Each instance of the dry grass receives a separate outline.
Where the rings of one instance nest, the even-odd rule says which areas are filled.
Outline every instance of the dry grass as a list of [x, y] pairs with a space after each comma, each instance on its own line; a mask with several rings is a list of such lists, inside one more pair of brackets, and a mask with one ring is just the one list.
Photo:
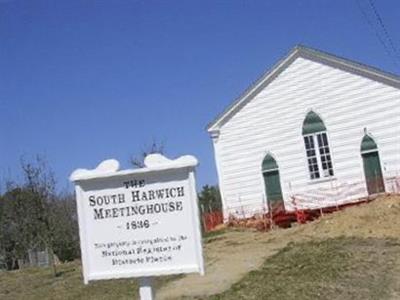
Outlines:
[[265, 260], [276, 254], [291, 242], [300, 245], [304, 242], [309, 241], [313, 242], [340, 237], [375, 238], [381, 239], [400, 238], [400, 196], [384, 196], [370, 203], [352, 207], [323, 217], [313, 222], [303, 225], [296, 225], [288, 229], [277, 229], [266, 233], [262, 233], [249, 230], [240, 230], [228, 231], [224, 234], [217, 237], [204, 245], [206, 260], [206, 276], [189, 275], [177, 281], [171, 282], [162, 288], [159, 292], [159, 299], [177, 299], [183, 297], [203, 297], [218, 294], [230, 289], [232, 285], [238, 282], [248, 273], [260, 269]]
[[266, 260], [260, 269], [250, 273], [224, 293], [206, 298], [211, 300], [234, 299], [277, 299], [341, 299], [345, 300], [368, 299], [390, 299], [394, 293], [398, 293], [396, 263], [398, 266], [400, 259], [400, 241], [371, 238], [367, 239], [359, 238], [335, 238], [326, 240], [301, 243], [292, 243], [281, 250], [275, 255]]
[[[54, 277], [50, 268], [31, 268], [9, 272], [0, 272], [0, 299], [4, 300], [8, 299], [12, 300], [19, 299], [29, 300], [40, 299], [72, 299], [76, 300], [81, 299], [128, 299], [130, 300], [138, 298], [138, 286], [136, 280], [132, 279], [124, 279], [101, 281], [92, 282], [88, 285], [84, 285], [81, 273], [81, 266], [79, 261], [63, 264], [58, 267], [59, 275]], [[170, 280], [178, 278], [178, 276], [159, 277], [154, 284], [158, 288]]]
[[[242, 230], [228, 230], [213, 233], [204, 238], [204, 250], [206, 265], [206, 276], [191, 275], [176, 277], [160, 277], [156, 283], [159, 299], [199, 298], [204, 299], [379, 299], [400, 299], [400, 197], [383, 197], [371, 203], [347, 209], [324, 217], [311, 223], [286, 229], [280, 229], [265, 233]], [[10, 272], [0, 272], [0, 299], [137, 299], [137, 287], [136, 280], [115, 280], [94, 282], [86, 286], [83, 283], [79, 261], [59, 266], [60, 276], [54, 278], [50, 269], [42, 269], [36, 268]]]

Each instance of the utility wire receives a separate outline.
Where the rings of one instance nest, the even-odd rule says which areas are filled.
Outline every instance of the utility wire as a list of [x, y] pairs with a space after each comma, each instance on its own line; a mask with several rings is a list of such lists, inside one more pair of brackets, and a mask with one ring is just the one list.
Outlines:
[[371, 7], [374, 12], [375, 16], [378, 20], [382, 28], [385, 33], [386, 39], [388, 40], [391, 47], [389, 48], [388, 46], [382, 37], [380, 32], [375, 25], [370, 19], [368, 15], [362, 6], [360, 0], [356, 0], [358, 7], [368, 24], [374, 31], [377, 38], [384, 48], [387, 54], [393, 61], [396, 66], [400, 68], [400, 57], [394, 45], [393, 41], [390, 37], [386, 28], [383, 24], [383, 21], [378, 12], [375, 6], [371, 1], [372, 0], [368, 0]]
[[374, 0], [369, 0], [369, 3], [382, 29], [391, 47], [397, 58], [398, 59], [400, 60], [400, 55], [398, 49], [396, 48], [390, 35], [384, 24], [382, 19], [373, 1]]

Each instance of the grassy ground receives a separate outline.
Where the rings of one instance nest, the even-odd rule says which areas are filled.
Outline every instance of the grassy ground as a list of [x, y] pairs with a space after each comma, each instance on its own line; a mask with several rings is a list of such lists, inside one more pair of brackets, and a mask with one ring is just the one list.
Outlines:
[[390, 299], [397, 288], [394, 276], [396, 272], [395, 266], [400, 259], [400, 241], [391, 239], [334, 238], [321, 241], [315, 241], [304, 243], [292, 243], [281, 250], [275, 255], [266, 260], [262, 268], [256, 271], [252, 271], [225, 293], [202, 299], [216, 300], [229, 299], [320, 299]]
[[[130, 300], [138, 298], [138, 286], [136, 280], [130, 279], [124, 279], [101, 281], [92, 282], [88, 285], [84, 285], [81, 273], [81, 267], [80, 262], [76, 262], [66, 263], [58, 266], [58, 276], [54, 277], [51, 269], [47, 268], [31, 268], [9, 272], [0, 272], [0, 299], [4, 300], [11, 299], [15, 300], [20, 299], [28, 300], [33, 299], [72, 299], [76, 300], [81, 299], [128, 299]], [[169, 281], [176, 278], [178, 276], [161, 277], [155, 281], [155, 287], [157, 288]]]
[[[400, 240], [377, 238], [342, 237], [299, 243], [290, 243], [276, 254], [268, 258], [260, 269], [251, 272], [228, 290], [220, 294], [200, 299], [214, 300], [237, 299], [334, 299], [352, 300], [363, 299], [393, 299], [394, 292], [400, 293], [398, 282], [395, 282], [400, 260]], [[59, 266], [60, 275], [55, 278], [50, 269], [34, 268], [17, 271], [0, 273], [0, 299], [137, 299], [137, 284], [135, 280], [115, 280], [94, 282], [87, 286], [83, 285], [80, 265], [77, 261]], [[175, 278], [169, 277], [157, 280], [156, 285], [158, 287]]]
[[[304, 225], [293, 224], [292, 228], [286, 229], [278, 229], [265, 233], [258, 233], [250, 231], [233, 231], [229, 230], [222, 235], [209, 238], [207, 243], [203, 243], [206, 266], [206, 275], [202, 277], [192, 274], [171, 282], [159, 289], [157, 295], [159, 300], [182, 299], [206, 299], [215, 295], [222, 299], [251, 299], [252, 295], [257, 299], [282, 299], [294, 299], [289, 294], [302, 286], [308, 280], [309, 284], [305, 289], [313, 292], [312, 296], [308, 295], [306, 291], [300, 291], [295, 299], [334, 299], [340, 297], [333, 293], [325, 297], [319, 297], [320, 289], [319, 285], [330, 286], [330, 268], [324, 265], [323, 260], [318, 260], [318, 252], [310, 252], [309, 242], [315, 248], [318, 243], [330, 243], [331, 249], [320, 248], [322, 259], [330, 259], [337, 258], [340, 262], [331, 266], [346, 264], [357, 270], [353, 273], [343, 269], [340, 274], [346, 275], [348, 279], [338, 278], [336, 289], [341, 297], [357, 299], [358, 291], [351, 297], [354, 285], [362, 290], [358, 293], [363, 297], [365, 287], [358, 284], [357, 269], [361, 277], [371, 271], [371, 281], [376, 282], [375, 277], [380, 277], [381, 271], [376, 265], [388, 266], [388, 270], [393, 259], [396, 270], [385, 275], [393, 282], [398, 284], [397, 288], [392, 287], [388, 292], [393, 299], [400, 299], [400, 255], [379, 254], [389, 252], [391, 248], [390, 243], [372, 247], [368, 253], [361, 245], [361, 241], [367, 240], [384, 241], [396, 240], [400, 238], [400, 196], [383, 196], [372, 202], [357, 206], [346, 208], [345, 210], [325, 215], [319, 219]], [[277, 258], [284, 265], [268, 272], [276, 271], [271, 278], [267, 278], [264, 271], [266, 264], [271, 265], [270, 259]], [[306, 275], [298, 276], [297, 267], [300, 273], [315, 268], [321, 281], [307, 279]], [[296, 264], [293, 257], [283, 255], [282, 253], [293, 253], [297, 248], [298, 259], [306, 259], [305, 253], [310, 253], [310, 260]], [[357, 239], [360, 243], [356, 243], [351, 247], [339, 243], [335, 240], [343, 237]], [[373, 297], [372, 292], [380, 288], [369, 282], [367, 287], [372, 289], [367, 299]], [[240, 284], [247, 283], [246, 279], [251, 278], [250, 282], [255, 282], [248, 290]], [[244, 295], [240, 294], [237, 289], [243, 289]], [[294, 247], [290, 252], [287, 247]], [[346, 297], [347, 289], [350, 296]], [[256, 277], [261, 278], [258, 282]]]
[[[209, 300], [230, 299], [348, 299], [400, 299], [400, 197], [385, 197], [371, 203], [347, 209], [324, 217], [311, 223], [282, 230], [278, 229], [267, 233], [227, 229], [204, 236], [204, 253], [206, 265], [206, 276], [191, 274], [186, 276], [160, 277], [156, 282], [157, 299], [205, 299]], [[82, 279], [80, 262], [61, 264], [58, 268], [60, 275], [56, 277], [52, 276], [52, 269], [34, 268], [9, 272], [0, 272], [0, 299], [24, 299], [137, 299], [138, 286], [135, 280], [121, 280], [97, 281], [85, 286]]]

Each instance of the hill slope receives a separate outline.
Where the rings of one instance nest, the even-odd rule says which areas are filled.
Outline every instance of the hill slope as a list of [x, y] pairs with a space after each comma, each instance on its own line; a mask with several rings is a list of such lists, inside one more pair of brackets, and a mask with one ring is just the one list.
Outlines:
[[[204, 239], [204, 250], [206, 265], [206, 276], [195, 275], [161, 278], [157, 280], [157, 299], [197, 298], [202, 299], [298, 299], [400, 299], [400, 196], [380, 197], [372, 202], [327, 215], [311, 223], [303, 225], [296, 225], [288, 229], [279, 229], [264, 233], [247, 230], [227, 230]], [[51, 271], [46, 269], [31, 269], [9, 272], [0, 272], [0, 299], [135, 299], [137, 295], [137, 286], [135, 280], [117, 280], [91, 283], [87, 286], [83, 286], [79, 262], [60, 265], [60, 274], [57, 278], [51, 277]]]
[[[339, 249], [342, 244], [345, 253], [358, 243], [363, 244], [363, 239], [375, 239], [376, 244], [381, 246], [376, 248], [376, 253], [384, 252], [387, 247], [395, 255], [386, 261], [387, 265], [396, 264], [391, 261], [395, 260], [398, 270], [400, 270], [400, 253], [394, 250], [396, 243], [390, 241], [400, 239], [400, 196], [391, 196], [389, 197], [381, 197], [370, 203], [352, 207], [325, 216], [311, 223], [295, 226], [289, 229], [280, 229], [266, 233], [247, 231], [232, 231], [211, 239], [205, 243], [206, 267], [206, 276], [190, 275], [176, 281], [171, 282], [158, 292], [159, 299], [174, 299], [182, 297], [201, 297], [217, 294], [227, 290], [235, 283], [239, 281], [248, 272], [262, 268], [265, 260], [276, 255], [283, 260], [286, 256], [280, 256], [280, 251], [287, 252], [286, 246], [290, 243], [297, 243], [291, 248], [298, 248], [302, 251], [306, 251], [311, 247], [306, 242], [314, 242], [341, 237], [350, 237], [357, 238], [357, 241], [347, 240], [349, 245], [343, 245], [343, 241], [338, 241], [338, 245], [330, 243], [328, 248]], [[370, 253], [372, 262], [369, 266], [373, 268], [374, 264], [385, 264], [377, 259], [379, 256], [374, 256]], [[287, 299], [288, 295], [278, 295], [277, 299]], [[314, 263], [316, 268], [320, 267], [317, 258]], [[360, 262], [360, 270], [367, 265]], [[400, 278], [396, 278], [397, 282], [400, 282]], [[238, 294], [233, 298], [240, 298]], [[346, 263], [352, 264], [349, 259]], [[287, 279], [281, 278], [286, 283]]]

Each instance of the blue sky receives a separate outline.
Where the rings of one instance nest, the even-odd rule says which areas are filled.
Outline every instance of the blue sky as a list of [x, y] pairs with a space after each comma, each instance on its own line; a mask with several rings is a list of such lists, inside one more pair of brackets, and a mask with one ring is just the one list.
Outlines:
[[[167, 156], [174, 158], [186, 154], [196, 155], [200, 162], [197, 174], [198, 185], [215, 184], [217, 180], [212, 144], [204, 127], [252, 82], [297, 44], [303, 44], [399, 74], [400, 70], [394, 52], [387, 54], [371, 24], [375, 26], [385, 42], [390, 46], [378, 24], [368, 0], [338, 0], [222, 1], [84, 1], [0, 0], [0, 180], [20, 177], [20, 157], [30, 159], [37, 154], [44, 155], [55, 172], [60, 188], [66, 186], [69, 174], [77, 167], [92, 168], [105, 158], [117, 158], [124, 169], [129, 167], [129, 158], [155, 139], [164, 143]], [[374, 2], [395, 47], [400, 48], [400, 1], [383, 0]], [[363, 8], [371, 23], [363, 15], [359, 7]]]

